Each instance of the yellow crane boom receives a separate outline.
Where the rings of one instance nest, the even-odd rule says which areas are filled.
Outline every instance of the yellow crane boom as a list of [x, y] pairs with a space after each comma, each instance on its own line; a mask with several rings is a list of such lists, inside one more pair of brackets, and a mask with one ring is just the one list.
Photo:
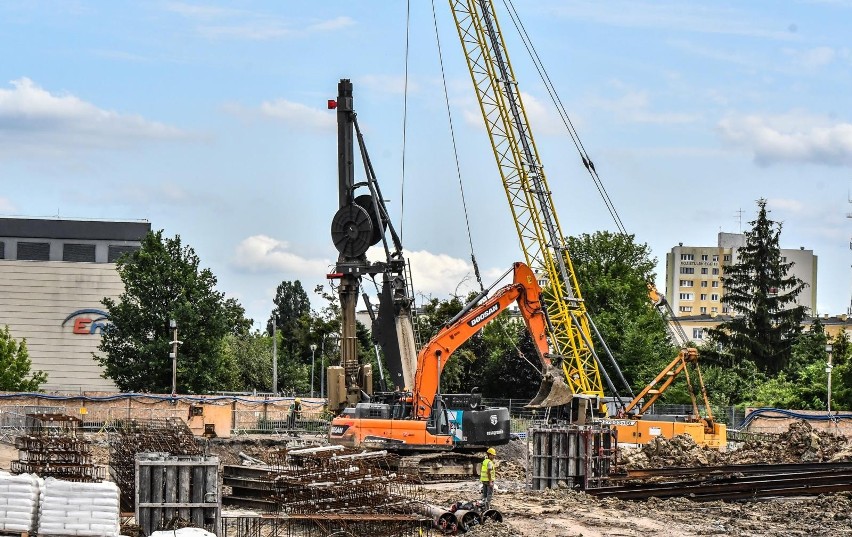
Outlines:
[[[562, 369], [569, 386], [574, 393], [603, 397], [600, 363], [595, 353], [589, 319], [553, 203], [551, 193], [529, 126], [527, 116], [491, 0], [450, 0], [450, 5], [486, 126], [526, 263], [536, 271], [541, 271], [549, 282], [544, 291], [544, 299], [550, 324], [551, 349], [562, 358]], [[532, 405], [553, 406], [537, 397]]]

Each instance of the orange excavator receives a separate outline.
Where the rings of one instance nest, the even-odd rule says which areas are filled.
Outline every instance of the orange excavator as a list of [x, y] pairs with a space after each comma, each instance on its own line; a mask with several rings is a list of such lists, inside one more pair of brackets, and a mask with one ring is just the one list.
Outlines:
[[526, 264], [518, 262], [512, 266], [513, 283], [499, 289], [489, 298], [485, 298], [494, 285], [481, 293], [441, 329], [418, 354], [413, 390], [373, 395], [372, 400], [345, 408], [341, 414], [332, 420], [329, 436], [331, 444], [432, 455], [421, 457], [416, 464], [422, 476], [445, 477], [451, 475], [471, 475], [479, 458], [472, 455], [466, 455], [463, 451], [480, 451], [485, 448], [508, 443], [510, 439], [510, 421], [508, 408], [491, 408], [483, 406], [480, 394], [440, 394], [441, 373], [456, 350], [510, 305], [516, 303], [533, 341], [542, 366], [546, 369], [551, 366], [547, 336], [547, 320], [541, 299], [541, 290], [534, 273]]

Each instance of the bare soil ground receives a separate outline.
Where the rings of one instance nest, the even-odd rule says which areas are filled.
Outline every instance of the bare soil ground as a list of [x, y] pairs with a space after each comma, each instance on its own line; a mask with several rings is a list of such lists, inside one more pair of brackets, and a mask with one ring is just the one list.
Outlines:
[[[525, 474], [526, 443], [516, 441], [498, 449], [497, 491], [492, 505], [503, 513], [505, 523], [484, 525], [467, 534], [471, 537], [633, 537], [666, 536], [680, 537], [709, 535], [752, 536], [852, 536], [852, 494], [844, 493], [814, 497], [741, 502], [693, 502], [686, 498], [666, 500], [628, 501], [601, 499], [579, 492], [558, 489], [536, 492], [527, 490]], [[724, 454], [706, 450], [683, 438], [656, 442], [640, 450], [622, 451], [621, 464], [630, 467], [652, 467], [727, 464], [742, 462], [778, 462], [850, 460], [852, 453], [846, 439], [811, 430], [807, 425], [797, 424], [777, 441], [769, 443], [756, 442]], [[269, 436], [211, 440], [206, 447], [210, 454], [219, 456], [224, 464], [241, 464], [240, 453], [269, 462], [271, 451], [288, 444], [292, 447], [323, 442], [317, 437], [296, 438]], [[471, 500], [479, 497], [478, 483], [473, 481], [424, 485], [425, 500], [436, 505], [448, 505], [459, 500]], [[108, 451], [105, 437], [93, 435], [93, 457], [97, 464], [108, 465]], [[11, 446], [0, 444], [0, 470], [9, 470], [11, 461], [17, 459], [19, 453]]]

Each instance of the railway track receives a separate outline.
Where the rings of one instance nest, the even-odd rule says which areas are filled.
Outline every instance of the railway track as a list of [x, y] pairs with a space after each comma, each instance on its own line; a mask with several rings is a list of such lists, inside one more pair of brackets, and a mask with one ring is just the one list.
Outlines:
[[[654, 497], [659, 498], [687, 497], [695, 501], [740, 500], [771, 497], [815, 495], [829, 493], [852, 491], [852, 463], [815, 463], [811, 464], [778, 464], [731, 465], [716, 467], [688, 468], [674, 468], [627, 471], [618, 478], [631, 481], [620, 485], [590, 489], [585, 492], [601, 498], [607, 497], [628, 500], [640, 500]], [[673, 481], [657, 481], [658, 478], [683, 478]]]

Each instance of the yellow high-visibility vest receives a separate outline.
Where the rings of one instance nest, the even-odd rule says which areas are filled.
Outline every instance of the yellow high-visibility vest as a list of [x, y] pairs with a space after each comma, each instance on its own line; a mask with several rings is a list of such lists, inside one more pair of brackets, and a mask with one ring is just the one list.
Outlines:
[[483, 461], [481, 465], [480, 482], [486, 482], [490, 481], [488, 469], [492, 469], [492, 477], [494, 473], [493, 471], [494, 465], [492, 460], [486, 457]]

